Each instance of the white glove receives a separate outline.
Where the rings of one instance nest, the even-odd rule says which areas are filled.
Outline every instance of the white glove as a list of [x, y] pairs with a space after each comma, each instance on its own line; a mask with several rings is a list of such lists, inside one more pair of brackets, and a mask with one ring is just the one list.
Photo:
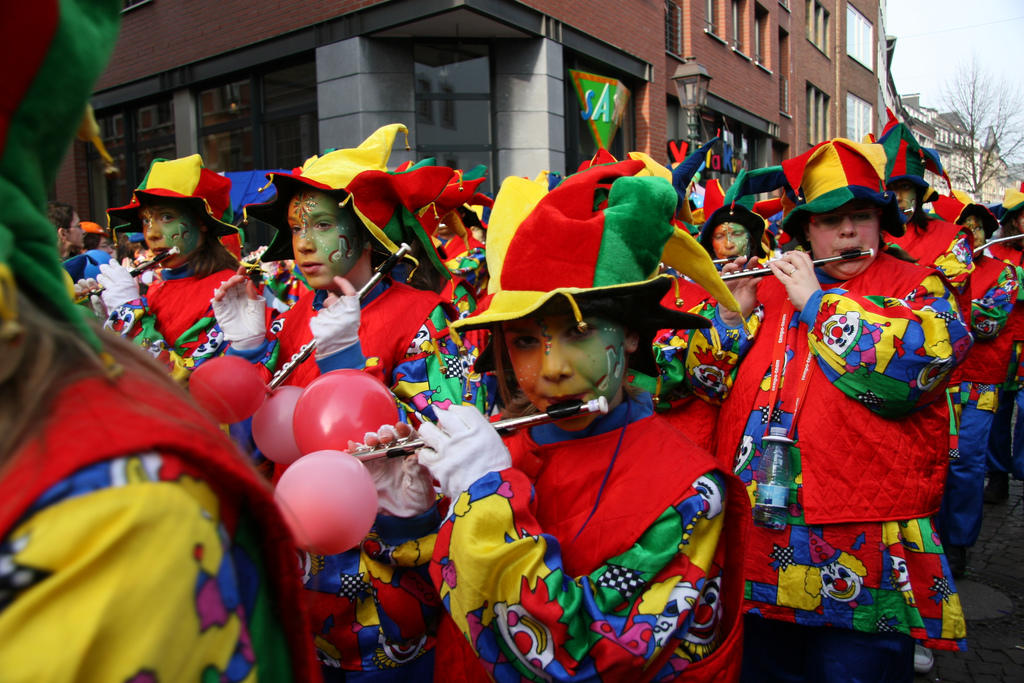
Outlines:
[[265, 303], [263, 299], [249, 299], [244, 285], [228, 287], [220, 299], [214, 298], [211, 302], [214, 314], [226, 339], [238, 350], [244, 350], [256, 348], [264, 342], [266, 333], [265, 310]]
[[102, 300], [107, 310], [111, 312], [125, 304], [140, 298], [139, 287], [135, 279], [127, 269], [115, 263], [107, 263], [100, 266], [97, 281], [104, 289], [101, 293]]
[[454, 405], [447, 410], [435, 408], [440, 428], [428, 423], [421, 424], [419, 431], [420, 436], [429, 447], [418, 450], [418, 459], [439, 482], [443, 493], [454, 501], [460, 493], [486, 474], [509, 468], [511, 464], [510, 455], [501, 438], [489, 421], [475, 407]]
[[[364, 463], [373, 478], [378, 495], [379, 511], [385, 514], [398, 517], [412, 517], [422, 514], [436, 505], [436, 495], [429, 471], [417, 462], [414, 456], [403, 457], [381, 458]], [[367, 433], [364, 437], [364, 443], [388, 443], [398, 438], [395, 429], [389, 425], [384, 425], [375, 433]]]
[[320, 310], [317, 315], [310, 319], [309, 327], [317, 343], [315, 358], [319, 360], [356, 344], [359, 340], [358, 334], [360, 323], [360, 303], [357, 295], [347, 295], [338, 297]]

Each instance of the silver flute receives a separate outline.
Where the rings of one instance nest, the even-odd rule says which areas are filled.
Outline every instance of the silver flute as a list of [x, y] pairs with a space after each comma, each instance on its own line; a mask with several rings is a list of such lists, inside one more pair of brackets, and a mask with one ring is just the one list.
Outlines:
[[[874, 248], [865, 250], [849, 250], [835, 256], [812, 260], [812, 264], [816, 266], [833, 262], [847, 260], [854, 260], [873, 256], [875, 252]], [[723, 281], [747, 277], [760, 277], [772, 274], [771, 270], [767, 268], [760, 268], [758, 269], [741, 271], [720, 276]]]
[[1024, 233], [1021, 234], [1013, 235], [990, 240], [973, 250], [973, 254], [978, 254], [982, 252], [987, 248], [995, 244], [1016, 240], [1024, 238]]
[[[501, 434], [580, 415], [594, 413], [607, 414], [609, 404], [604, 396], [586, 402], [578, 399], [566, 401], [550, 406], [546, 412], [498, 421], [491, 425]], [[364, 462], [387, 458], [408, 456], [426, 445], [423, 440], [410, 435], [410, 437], [374, 447], [364, 446], [349, 453]]]
[[[140, 263], [128, 273], [133, 277], [137, 277], [143, 273], [154, 268], [167, 259], [180, 253], [179, 247], [174, 246], [153, 259]], [[90, 297], [99, 294], [106, 289], [104, 286], [99, 286], [82, 293], [76, 300], [76, 304], [84, 301]]]

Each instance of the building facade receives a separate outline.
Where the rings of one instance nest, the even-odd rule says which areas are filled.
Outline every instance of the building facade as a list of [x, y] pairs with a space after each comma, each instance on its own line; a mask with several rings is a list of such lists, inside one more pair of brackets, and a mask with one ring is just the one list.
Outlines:
[[[439, 163], [466, 169], [482, 163], [490, 168], [490, 191], [507, 175], [535, 176], [539, 171], [572, 172], [603, 144], [617, 157], [638, 149], [665, 163], [675, 163], [688, 146], [720, 133], [706, 172], [728, 186], [740, 169], [775, 163], [831, 136], [859, 138], [880, 128], [883, 91], [876, 73], [885, 42], [877, 0], [441, 0], [310, 0], [300, 4], [255, 0], [126, 0], [121, 32], [111, 61], [91, 100], [118, 173], [109, 175], [95, 150], [77, 141], [62, 170], [54, 194], [94, 220], [108, 207], [125, 203], [153, 159], [201, 153], [207, 166], [220, 172], [292, 168], [325, 149], [355, 146], [381, 125], [398, 121], [409, 127], [408, 152], [396, 143], [392, 164], [432, 157]], [[703, 65], [711, 79], [706, 103], [697, 110], [681, 108], [675, 75], [681, 65]]]

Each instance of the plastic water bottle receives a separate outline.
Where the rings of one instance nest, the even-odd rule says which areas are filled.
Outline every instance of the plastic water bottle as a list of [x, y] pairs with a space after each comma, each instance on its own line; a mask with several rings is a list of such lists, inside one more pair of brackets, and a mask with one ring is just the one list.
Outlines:
[[786, 436], [787, 430], [781, 426], [772, 426], [769, 434], [761, 439], [764, 445], [758, 468], [755, 473], [757, 484], [753, 514], [754, 523], [759, 526], [774, 529], [781, 529], [785, 527], [788, 517], [788, 509], [789, 493], [793, 480], [788, 447], [794, 442]]

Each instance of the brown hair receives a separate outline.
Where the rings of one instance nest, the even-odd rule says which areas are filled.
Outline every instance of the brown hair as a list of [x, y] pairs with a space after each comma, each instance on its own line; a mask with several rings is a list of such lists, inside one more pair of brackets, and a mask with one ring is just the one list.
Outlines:
[[[24, 328], [15, 339], [0, 339], [0, 468], [11, 457], [21, 443], [36, 431], [44, 420], [51, 403], [62, 389], [76, 381], [108, 373], [109, 369], [70, 323], [60, 321], [45, 315], [35, 303], [19, 293], [18, 300], [19, 322]], [[111, 332], [102, 330], [96, 321], [90, 321], [104, 348], [121, 367], [141, 373], [164, 385], [177, 389], [164, 368], [131, 342]]]
[[228, 251], [213, 233], [209, 226], [206, 231], [201, 232], [200, 244], [190, 257], [189, 262], [197, 278], [203, 278], [225, 269], [234, 270], [238, 268], [239, 262], [232, 253]]

